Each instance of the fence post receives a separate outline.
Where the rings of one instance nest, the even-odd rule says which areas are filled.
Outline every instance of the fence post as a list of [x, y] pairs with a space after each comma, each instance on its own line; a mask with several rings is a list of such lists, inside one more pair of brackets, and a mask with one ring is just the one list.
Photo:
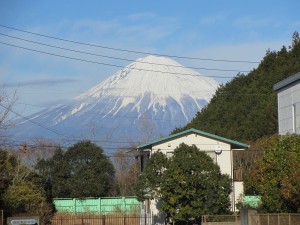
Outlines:
[[289, 225], [291, 225], [291, 214], [289, 214]]
[[[248, 225], [249, 221], [248, 223], [249, 219], [248, 217], [249, 215], [249, 210], [246, 208], [242, 208], [240, 211], [240, 217], [241, 225]], [[236, 222], [237, 220], [237, 215], [235, 215], [236, 217]]]
[[73, 211], [76, 215], [76, 209], [77, 211], [76, 206], [76, 200], [77, 199], [73, 198]]
[[121, 210], [124, 210], [125, 212], [126, 206], [126, 201], [125, 197], [122, 197], [122, 201]]
[[99, 202], [99, 211], [100, 215], [102, 212], [102, 207], [101, 203], [102, 205], [101, 198], [100, 197], [98, 198]]
[[103, 215], [102, 218], [102, 225], [105, 225], [106, 221], [105, 219], [105, 215]]

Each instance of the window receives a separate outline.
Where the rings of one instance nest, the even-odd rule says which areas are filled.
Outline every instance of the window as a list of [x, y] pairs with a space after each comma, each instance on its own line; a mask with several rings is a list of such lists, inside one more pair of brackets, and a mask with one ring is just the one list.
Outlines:
[[171, 158], [173, 156], [173, 152], [166, 152], [166, 154], [167, 158]]

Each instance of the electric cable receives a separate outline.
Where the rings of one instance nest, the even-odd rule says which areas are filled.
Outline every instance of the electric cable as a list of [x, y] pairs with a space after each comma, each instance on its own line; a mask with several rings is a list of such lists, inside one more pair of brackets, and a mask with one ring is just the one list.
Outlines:
[[0, 24], [0, 27], [3, 27], [8, 29], [30, 34], [34, 35], [53, 39], [61, 41], [73, 43], [83, 45], [100, 48], [118, 51], [148, 55], [152, 55], [166, 57], [174, 58], [187, 59], [194, 60], [213, 61], [221, 62], [240, 63], [251, 63], [256, 64], [260, 62], [256, 61], [236, 60], [217, 59], [207, 58], [202, 58], [183, 56], [174, 55], [162, 54], [158, 54], [151, 52], [147, 52], [137, 51], [125, 49], [111, 47], [100, 45], [90, 44], [82, 42], [65, 39], [52, 36], [33, 32], [28, 31]]
[[[192, 76], [209, 77], [220, 78], [229, 79], [227, 78], [232, 78], [232, 76], [228, 77], [229, 76], [217, 76], [209, 75], [211, 76], [206, 75], [206, 76], [199, 74], [178, 73], [174, 72], [169, 72], [154, 70], [145, 69], [141, 69], [133, 67], [126, 66], [122, 66], [114, 64], [107, 63], [77, 58], [58, 54], [42, 51], [17, 45], [11, 44], [4, 42], [0, 41], [1, 44], [9, 46], [26, 50], [44, 54], [58, 57], [63, 58], [70, 59], [78, 61], [90, 63], [103, 65], [107, 66], [120, 68], [125, 69], [131, 69], [140, 71], [153, 72], [165, 74], [179, 75]], [[197, 68], [200, 69], [213, 71], [232, 72], [251, 72], [249, 71], [238, 70], [222, 69], [217, 69], [201, 68]]]
[[[137, 61], [133, 59], [128, 59], [117, 57], [110, 56], [82, 51], [76, 50], [58, 46], [47, 44], [39, 42], [26, 39], [1, 33], [0, 34], [0, 35], [15, 39], [21, 40], [23, 41], [32, 43], [53, 48], [79, 53], [88, 55], [102, 57], [104, 58], [115, 59], [129, 62], [133, 62], [141, 64], [155, 65], [164, 66], [168, 66], [176, 68], [187, 68], [197, 70], [211, 70], [224, 71], [224, 70], [221, 69], [200, 67], [180, 66], [167, 64], [155, 63], [147, 62]], [[231, 70], [225, 70], [225, 71], [240, 72], [248, 72], [250, 71]]]
[[20, 117], [32, 123], [49, 131], [53, 133], [57, 134], [66, 138], [70, 138], [69, 137], [63, 134], [48, 127], [44, 126], [44, 125], [34, 121], [24, 116], [19, 113], [18, 113], [11, 109], [7, 107], [0, 103], [0, 106], [11, 112]]

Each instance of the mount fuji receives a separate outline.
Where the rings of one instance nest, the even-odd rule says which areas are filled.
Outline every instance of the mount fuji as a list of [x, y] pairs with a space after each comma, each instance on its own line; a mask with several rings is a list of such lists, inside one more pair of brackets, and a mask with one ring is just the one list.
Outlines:
[[207, 77], [168, 58], [155, 56], [149, 56], [139, 59], [125, 67], [91, 89], [66, 103], [52, 106], [16, 122], [16, 126], [10, 131], [19, 139], [27, 141], [33, 138], [38, 138], [54, 140], [59, 140], [65, 143], [69, 143], [76, 140], [88, 139], [96, 142], [107, 152], [111, 152], [116, 148], [133, 146], [169, 134], [174, 128], [186, 125], [195, 115], [199, 111], [207, 104], [219, 85], [217, 81]]

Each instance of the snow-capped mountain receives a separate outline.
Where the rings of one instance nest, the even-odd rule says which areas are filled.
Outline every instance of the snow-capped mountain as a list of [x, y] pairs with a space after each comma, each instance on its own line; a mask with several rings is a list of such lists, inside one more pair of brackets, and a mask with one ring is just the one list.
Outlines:
[[19, 121], [17, 125], [13, 130], [14, 135], [24, 140], [35, 137], [39, 137], [47, 139], [81, 140], [84, 139], [96, 140], [98, 144], [108, 151], [113, 146], [128, 146], [147, 141], [169, 134], [176, 127], [185, 126], [195, 115], [199, 111], [206, 105], [218, 87], [218, 83], [214, 80], [204, 76], [195, 71], [185, 67], [171, 59], [163, 57], [149, 56], [137, 60], [111, 76], [88, 91], [78, 96], [66, 104], [56, 105], [34, 114], [29, 117], [30, 121], [27, 120]]

